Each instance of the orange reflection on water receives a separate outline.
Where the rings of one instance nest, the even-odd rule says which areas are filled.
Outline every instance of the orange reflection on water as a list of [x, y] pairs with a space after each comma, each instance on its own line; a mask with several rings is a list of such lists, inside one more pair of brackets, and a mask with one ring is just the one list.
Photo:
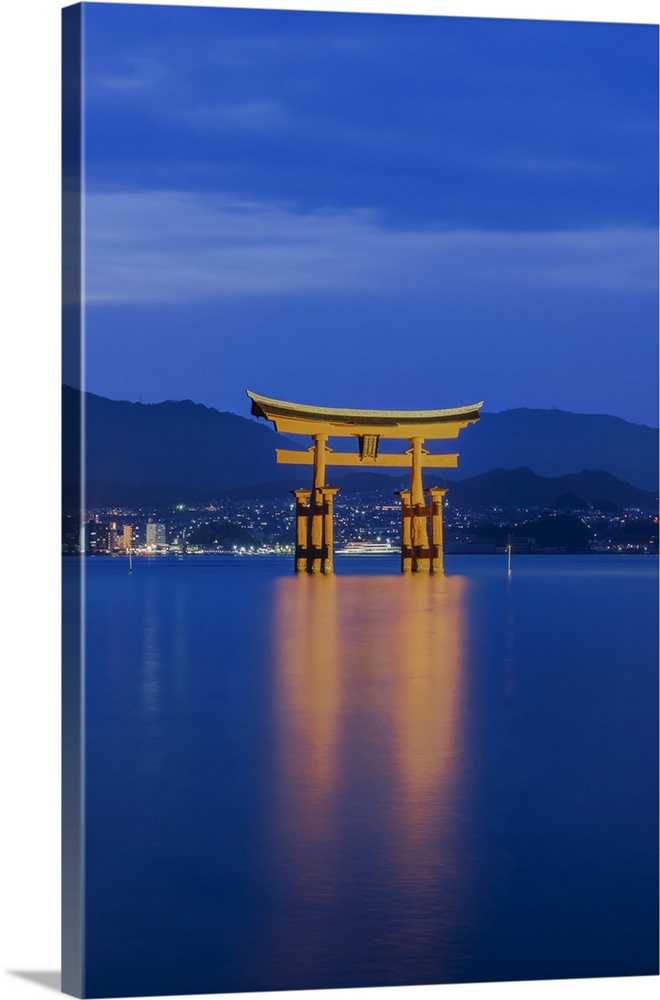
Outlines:
[[282, 758], [286, 761], [287, 782], [296, 798], [296, 809], [305, 819], [307, 836], [324, 838], [328, 805], [337, 777], [337, 725], [340, 695], [338, 668], [337, 623], [338, 615], [334, 577], [314, 577], [313, 583], [306, 575], [278, 580], [275, 602], [277, 693], [279, 709], [279, 744]]
[[442, 953], [448, 979], [456, 958], [449, 943], [459, 937], [469, 908], [469, 865], [460, 835], [460, 798], [457, 794], [462, 774], [462, 690], [464, 681], [466, 577], [412, 577], [402, 580], [396, 634], [398, 639], [395, 698], [396, 706], [396, 806], [393, 810], [392, 868], [403, 901], [399, 911], [399, 936], [408, 942], [406, 956], [421, 965], [435, 952]]
[[464, 595], [466, 580], [460, 577], [430, 577], [411, 576], [402, 578], [393, 641], [397, 642], [396, 687], [394, 695], [396, 702], [397, 773], [400, 789], [402, 833], [409, 842], [417, 842], [431, 831], [430, 822], [441, 819], [455, 774], [459, 751], [458, 728], [464, 647]]
[[388, 910], [389, 951], [398, 949], [411, 962], [438, 946], [438, 928], [454, 928], [463, 908], [455, 902], [462, 895], [465, 872], [456, 827], [455, 788], [461, 760], [461, 694], [464, 658], [466, 578], [425, 575], [322, 577], [304, 575], [276, 580], [273, 613], [274, 660], [276, 671], [276, 823], [292, 896], [299, 895], [301, 925], [317, 924], [321, 940], [324, 908], [379, 906]]

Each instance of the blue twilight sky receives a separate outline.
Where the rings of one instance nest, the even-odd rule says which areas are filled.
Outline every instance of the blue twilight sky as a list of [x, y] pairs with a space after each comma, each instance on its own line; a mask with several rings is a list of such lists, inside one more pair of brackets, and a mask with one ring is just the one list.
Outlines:
[[484, 401], [487, 412], [525, 405], [614, 414], [657, 426], [658, 254], [658, 30], [655, 26], [84, 3], [87, 335], [86, 388], [103, 395], [146, 402], [184, 398], [247, 415], [246, 387], [274, 397], [337, 406], [431, 408]]

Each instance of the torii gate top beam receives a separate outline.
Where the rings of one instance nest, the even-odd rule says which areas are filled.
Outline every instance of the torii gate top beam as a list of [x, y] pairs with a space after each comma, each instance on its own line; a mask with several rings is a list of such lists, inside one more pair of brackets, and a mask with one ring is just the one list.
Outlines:
[[423, 411], [391, 411], [330, 408], [304, 405], [267, 398], [246, 390], [248, 396], [252, 402], [251, 414], [271, 421], [279, 432], [293, 434], [359, 437], [366, 435], [377, 435], [389, 438], [405, 438], [444, 439], [457, 437], [461, 429], [480, 419], [479, 410], [484, 402], [458, 408]]

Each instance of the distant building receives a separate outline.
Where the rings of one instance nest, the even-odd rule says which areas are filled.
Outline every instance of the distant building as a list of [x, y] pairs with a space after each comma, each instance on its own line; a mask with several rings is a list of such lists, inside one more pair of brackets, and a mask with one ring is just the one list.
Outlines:
[[96, 517], [94, 520], [90, 520], [85, 526], [86, 532], [86, 545], [84, 549], [88, 554], [108, 553], [108, 539], [109, 533], [108, 526], [100, 523]]
[[119, 546], [118, 540], [117, 523], [113, 521], [109, 523], [108, 532], [108, 538], [107, 551], [112, 552], [117, 550]]
[[149, 521], [146, 526], [146, 548], [159, 548], [167, 545], [166, 530], [165, 525]]
[[134, 548], [134, 530], [132, 525], [127, 525], [125, 524], [121, 535], [117, 538], [117, 545], [120, 550], [128, 552]]

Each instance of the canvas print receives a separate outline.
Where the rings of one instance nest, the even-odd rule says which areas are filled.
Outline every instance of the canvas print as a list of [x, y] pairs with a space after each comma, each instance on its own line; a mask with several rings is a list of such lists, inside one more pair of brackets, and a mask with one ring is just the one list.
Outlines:
[[63, 479], [64, 737], [63, 988], [77, 997], [110, 997], [656, 975], [657, 971], [658, 135], [658, 28], [650, 25], [87, 3], [64, 9], [64, 474]]

